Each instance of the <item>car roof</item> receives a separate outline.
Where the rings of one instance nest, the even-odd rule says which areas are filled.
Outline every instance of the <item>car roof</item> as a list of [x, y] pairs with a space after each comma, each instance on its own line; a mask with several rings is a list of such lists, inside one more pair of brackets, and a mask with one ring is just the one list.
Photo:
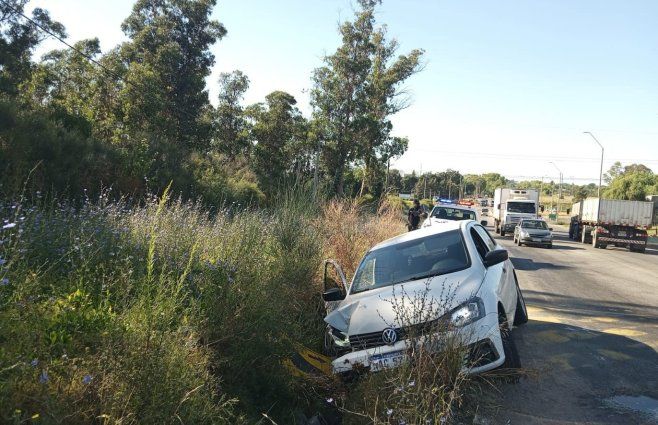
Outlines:
[[389, 239], [382, 242], [374, 246], [370, 251], [372, 251], [386, 247], [410, 241], [432, 235], [443, 233], [454, 230], [465, 228], [470, 222], [475, 222], [472, 220], [462, 220], [458, 221], [433, 222], [430, 226], [424, 227], [417, 230], [411, 231]]
[[438, 203], [440, 204], [437, 204], [433, 207], [448, 207], [457, 209], [461, 209], [465, 210], [476, 211], [472, 207], [464, 205], [456, 204]]

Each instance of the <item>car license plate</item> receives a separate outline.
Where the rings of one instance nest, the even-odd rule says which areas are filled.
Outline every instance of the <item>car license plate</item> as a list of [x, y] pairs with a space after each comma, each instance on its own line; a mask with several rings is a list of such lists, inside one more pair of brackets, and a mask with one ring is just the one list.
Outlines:
[[543, 240], [540, 238], [532, 238], [532, 241], [535, 242], [540, 242]]
[[392, 352], [370, 356], [370, 370], [374, 372], [382, 370], [387, 368], [391, 368], [399, 366], [404, 360], [405, 356], [403, 351], [396, 351]]
[[624, 231], [618, 231], [617, 236], [626, 237], [627, 235], [628, 234]]

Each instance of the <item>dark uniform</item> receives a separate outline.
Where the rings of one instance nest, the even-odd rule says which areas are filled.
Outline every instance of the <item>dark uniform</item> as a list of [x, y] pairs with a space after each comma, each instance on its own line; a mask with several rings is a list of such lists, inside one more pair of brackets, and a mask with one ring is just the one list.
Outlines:
[[409, 209], [408, 216], [408, 227], [409, 231], [415, 230], [419, 228], [421, 216], [423, 212], [422, 208], [418, 203]]

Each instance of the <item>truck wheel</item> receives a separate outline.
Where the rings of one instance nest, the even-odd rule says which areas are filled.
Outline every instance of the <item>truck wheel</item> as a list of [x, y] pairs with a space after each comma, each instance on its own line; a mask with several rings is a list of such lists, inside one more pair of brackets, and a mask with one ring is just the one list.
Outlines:
[[597, 249], [602, 248], [602, 245], [598, 242], [598, 238], [596, 234], [593, 236], [592, 237], [592, 246]]
[[495, 221], [495, 232], [496, 234], [500, 234], [500, 227], [498, 221]]
[[632, 252], [644, 253], [646, 248], [645, 246], [638, 247], [636, 248], [633, 244], [629, 244], [629, 250]]

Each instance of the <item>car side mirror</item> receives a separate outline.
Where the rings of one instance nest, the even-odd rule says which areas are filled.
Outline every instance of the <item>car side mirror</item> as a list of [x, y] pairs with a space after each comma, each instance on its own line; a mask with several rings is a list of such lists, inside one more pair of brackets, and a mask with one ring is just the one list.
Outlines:
[[484, 220], [483, 219], [480, 223], [481, 225], [486, 227], [488, 225], [488, 221]]
[[344, 300], [346, 296], [345, 295], [341, 290], [340, 288], [333, 288], [326, 290], [322, 295], [323, 300], [327, 302]]
[[505, 261], [509, 258], [508, 251], [504, 249], [498, 249], [491, 251], [486, 254], [483, 262], [485, 267], [487, 268]]

